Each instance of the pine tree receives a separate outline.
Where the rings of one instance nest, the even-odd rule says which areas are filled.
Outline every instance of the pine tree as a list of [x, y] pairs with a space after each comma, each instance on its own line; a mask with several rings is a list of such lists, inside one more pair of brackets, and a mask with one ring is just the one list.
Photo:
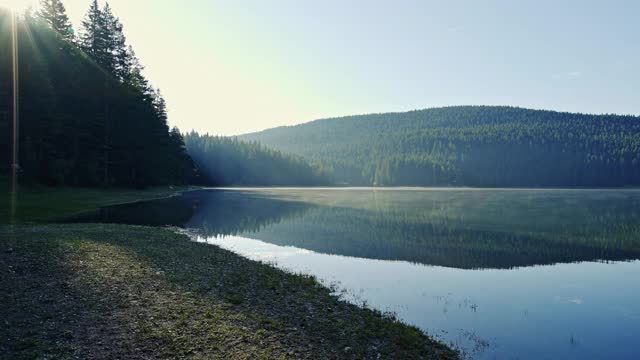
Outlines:
[[115, 65], [116, 75], [119, 80], [124, 83], [128, 76], [131, 70], [130, 65], [131, 62], [130, 57], [129, 48], [126, 43], [126, 38], [123, 31], [123, 26], [117, 17], [112, 24], [113, 31], [112, 46], [115, 59]]
[[174, 172], [169, 180], [173, 183], [187, 183], [192, 180], [195, 179], [194, 164], [187, 152], [183, 136], [177, 127], [173, 127], [169, 133], [169, 147], [168, 154], [169, 161]]
[[118, 69], [122, 62], [117, 57], [122, 54], [126, 54], [126, 47], [123, 32], [123, 27], [119, 20], [113, 13], [110, 6], [107, 2], [101, 11], [102, 17], [102, 21], [103, 31], [101, 32], [102, 42], [104, 45], [104, 57], [100, 62], [104, 69], [117, 78], [119, 78], [119, 73]]
[[124, 83], [130, 86], [140, 92], [140, 93], [148, 96], [151, 95], [151, 90], [148, 82], [142, 73], [144, 69], [144, 67], [140, 62], [131, 46], [129, 46], [127, 50], [127, 55], [126, 60], [127, 62], [126, 67], [129, 71], [125, 74]]
[[112, 141], [111, 130], [112, 125], [111, 110], [111, 105], [108, 94], [112, 93], [112, 87], [109, 77], [115, 73], [115, 63], [112, 48], [112, 33], [110, 27], [114, 17], [110, 10], [110, 6], [106, 4], [104, 10], [100, 10], [99, 5], [97, 0], [93, 0], [83, 22], [84, 33], [81, 39], [81, 48], [92, 58], [102, 71], [104, 83], [102, 103], [104, 116], [100, 132], [100, 140], [102, 156], [102, 160], [99, 164], [100, 169], [99, 171], [102, 175], [102, 185], [107, 186], [111, 183], [111, 177], [110, 173]]
[[38, 17], [49, 25], [49, 27], [61, 35], [66, 40], [71, 42], [75, 41], [75, 37], [72, 25], [66, 13], [66, 10], [61, 0], [41, 0], [40, 5], [40, 9], [37, 14]]
[[[170, 133], [166, 123], [166, 105], [159, 95], [156, 102], [148, 82], [142, 75], [142, 66], [131, 49], [124, 50], [121, 26], [116, 18], [108, 25], [97, 1], [93, 1], [88, 13], [81, 41], [69, 43], [34, 13], [21, 19], [31, 32], [19, 32], [20, 44], [31, 45], [21, 47], [21, 66], [25, 71], [21, 73], [21, 100], [33, 106], [24, 107], [21, 116], [20, 142], [22, 177], [32, 182], [54, 185], [111, 186], [149, 186], [189, 181], [192, 165], [184, 152], [178, 132]], [[0, 162], [9, 163], [10, 147], [6, 134], [11, 132], [0, 120]], [[117, 59], [115, 69], [127, 76], [127, 81], [105, 70], [105, 59]], [[10, 59], [0, 55], [0, 78], [8, 73]], [[0, 29], [11, 21], [10, 14], [0, 10]], [[0, 40], [0, 54], [7, 53], [10, 42]], [[85, 50], [86, 56], [77, 56], [80, 47]], [[127, 57], [123, 58], [116, 50], [126, 51]], [[109, 29], [115, 29], [115, 37], [109, 37]], [[0, 93], [6, 89], [0, 80]], [[124, 58], [126, 67], [119, 64]], [[110, 38], [114, 43], [105, 42]], [[0, 173], [5, 169], [0, 165]]]
[[167, 121], [168, 123], [168, 116], [167, 111], [166, 102], [160, 90], [161, 89], [155, 89], [153, 96], [153, 104], [156, 114], [158, 120], [162, 124], [168, 128]]
[[97, 0], [93, 1], [82, 24], [84, 29], [81, 39], [81, 46], [85, 53], [89, 54], [103, 70], [121, 82], [132, 87], [148, 98], [152, 97], [152, 92], [147, 81], [142, 74], [144, 68], [140, 63], [131, 46], [127, 46], [122, 23], [113, 13], [109, 3], [105, 3], [104, 8], [100, 8]]
[[143, 68], [136, 57], [131, 47], [127, 46], [122, 23], [114, 14], [109, 3], [105, 3], [104, 7], [100, 9], [98, 2], [95, 0], [92, 3], [83, 23], [84, 32], [81, 41], [81, 46], [85, 52], [91, 56], [102, 69], [123, 83], [130, 85], [135, 85], [134, 87], [144, 93], [148, 92], [146, 81], [141, 74]]
[[95, 60], [99, 63], [99, 59], [104, 56], [104, 52], [106, 48], [104, 40], [105, 23], [103, 14], [99, 7], [97, 0], [93, 0], [82, 24], [83, 30], [80, 41], [81, 48]]

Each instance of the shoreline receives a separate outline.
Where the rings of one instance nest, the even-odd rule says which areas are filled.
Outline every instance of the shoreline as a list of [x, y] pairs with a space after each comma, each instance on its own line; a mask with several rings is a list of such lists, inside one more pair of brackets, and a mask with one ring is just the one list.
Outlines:
[[287, 273], [269, 265], [247, 259], [219, 247], [193, 242], [188, 236], [175, 233], [171, 229], [124, 225], [84, 224], [43, 225], [0, 226], [0, 269], [10, 275], [1, 279], [1, 289], [12, 289], [0, 294], [5, 305], [0, 313], [7, 322], [1, 335], [0, 351], [18, 358], [46, 355], [57, 357], [198, 358], [361, 358], [453, 359], [459, 356], [455, 351], [425, 335], [422, 331], [374, 310], [362, 308], [338, 299], [325, 287], [312, 277]]
[[523, 187], [497, 187], [493, 188], [481, 187], [434, 187], [390, 186], [386, 187], [362, 186], [356, 186], [352, 187], [348, 186], [343, 187], [337, 186], [316, 186], [297, 187], [281, 186], [264, 187], [250, 186], [245, 187], [237, 186], [232, 186], [228, 187], [205, 187], [187, 191], [204, 190], [226, 190], [230, 191], [235, 190], [239, 191], [276, 190], [314, 190], [337, 191], [423, 191], [640, 191], [640, 188], [636, 187], [606, 188], [566, 188], [552, 187], [548, 188], [540, 187], [533, 187], [529, 188]]
[[[0, 331], [0, 352], [14, 358], [50, 357], [55, 358], [250, 358], [281, 359], [352, 358], [455, 359], [461, 357], [458, 352], [430, 337], [417, 328], [374, 310], [359, 307], [339, 299], [313, 277], [289, 273], [267, 264], [251, 260], [219, 247], [198, 243], [170, 228], [107, 224], [52, 224], [57, 219], [115, 204], [158, 199], [195, 188], [160, 187], [141, 191], [125, 190], [23, 188], [19, 198], [18, 211], [13, 223], [0, 223], [0, 273], [9, 275], [0, 277], [0, 318], [5, 319]], [[3, 209], [7, 197], [0, 200]]]

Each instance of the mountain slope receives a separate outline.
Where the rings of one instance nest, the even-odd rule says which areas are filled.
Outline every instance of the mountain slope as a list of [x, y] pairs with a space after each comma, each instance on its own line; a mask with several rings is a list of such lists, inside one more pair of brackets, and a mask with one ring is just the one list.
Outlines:
[[295, 154], [321, 166], [323, 170], [333, 175], [336, 182], [354, 185], [423, 185], [506, 186], [575, 187], [640, 186], [640, 116], [589, 115], [506, 107], [474, 106], [459, 106], [398, 113], [376, 114], [319, 120], [296, 126], [277, 128], [241, 136], [242, 140], [260, 142], [266, 146], [285, 152]]
[[258, 143], [242, 142], [235, 138], [218, 137], [190, 132], [184, 138], [187, 150], [199, 171], [201, 184], [209, 186], [302, 186], [327, 185], [330, 181], [319, 170], [311, 166], [301, 158], [268, 149]]

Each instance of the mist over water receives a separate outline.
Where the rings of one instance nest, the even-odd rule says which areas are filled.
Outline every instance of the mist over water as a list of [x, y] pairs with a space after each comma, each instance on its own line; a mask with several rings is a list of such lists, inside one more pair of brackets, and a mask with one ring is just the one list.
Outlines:
[[640, 274], [640, 190], [497, 190], [465, 189], [239, 189], [195, 191], [174, 198], [103, 209], [100, 213], [81, 220], [182, 226], [197, 234], [198, 241], [218, 245], [253, 259], [271, 262], [284, 269], [314, 275], [341, 294], [346, 300], [394, 313], [401, 319], [458, 348], [474, 359], [517, 358], [524, 359], [555, 358], [583, 359], [611, 358], [632, 359], [636, 354], [634, 336], [640, 332], [640, 289], [632, 283]]

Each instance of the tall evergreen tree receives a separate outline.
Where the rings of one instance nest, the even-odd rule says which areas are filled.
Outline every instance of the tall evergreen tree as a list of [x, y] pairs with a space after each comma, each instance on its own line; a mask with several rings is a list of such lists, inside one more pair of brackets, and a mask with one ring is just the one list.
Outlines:
[[131, 46], [129, 46], [127, 50], [127, 56], [126, 58], [127, 62], [126, 67], [128, 70], [125, 75], [124, 82], [126, 85], [130, 86], [141, 93], [148, 96], [151, 92], [151, 90], [148, 82], [142, 73], [144, 69], [144, 67], [140, 62]]
[[123, 31], [123, 26], [118, 18], [114, 18], [114, 20], [111, 24], [113, 31], [112, 45], [115, 62], [116, 76], [123, 84], [129, 76], [131, 70], [130, 65], [131, 64], [129, 48], [126, 43], [126, 38]]
[[93, 0], [82, 22], [82, 29], [83, 31], [80, 38], [80, 46], [87, 54], [94, 55], [94, 53], [99, 47], [99, 31], [100, 19], [102, 16], [97, 0]]
[[98, 137], [102, 155], [100, 161], [96, 164], [100, 170], [103, 185], [110, 185], [110, 180], [109, 170], [111, 163], [111, 106], [108, 95], [111, 91], [109, 75], [114, 74], [113, 56], [111, 52], [111, 43], [108, 20], [110, 15], [112, 17], [108, 4], [104, 6], [108, 12], [101, 10], [97, 0], [93, 0], [83, 22], [84, 31], [81, 40], [81, 47], [95, 62], [101, 68], [103, 75], [103, 88], [101, 101], [103, 119], [102, 119]]
[[105, 3], [104, 7], [100, 9], [98, 2], [94, 0], [91, 5], [83, 23], [84, 30], [81, 43], [83, 50], [92, 57], [103, 70], [125, 84], [132, 85], [142, 93], [148, 93], [146, 81], [142, 76], [142, 68], [132, 48], [127, 46], [122, 24], [119, 18], [115, 16], [109, 3]]
[[70, 21], [66, 13], [66, 10], [61, 0], [41, 0], [40, 5], [40, 9], [37, 14], [38, 17], [49, 25], [49, 27], [61, 35], [67, 41], [75, 41], [75, 35]]
[[108, 42], [106, 34], [107, 28], [104, 14], [100, 8], [97, 0], [93, 0], [88, 10], [82, 23], [83, 31], [80, 40], [80, 44], [83, 51], [92, 57], [97, 64], [103, 67], [106, 65], [110, 57], [108, 53]]
[[115, 77], [120, 79], [120, 75], [119, 69], [124, 61], [119, 59], [119, 56], [126, 55], [126, 50], [125, 39], [123, 33], [123, 27], [118, 18], [113, 13], [109, 3], [106, 3], [101, 12], [103, 30], [101, 33], [103, 46], [104, 58], [102, 58], [100, 62], [104, 69], [105, 70]]
[[[44, 21], [26, 15], [22, 20], [29, 31], [19, 31], [21, 67], [26, 70], [21, 73], [21, 100], [31, 105], [23, 108], [21, 115], [20, 147], [22, 180], [54, 185], [59, 184], [90, 186], [130, 186], [141, 187], [154, 185], [184, 183], [190, 180], [193, 173], [193, 164], [184, 150], [184, 143], [178, 131], [170, 132], [167, 126], [166, 105], [161, 95], [155, 98], [142, 72], [142, 67], [132, 51], [125, 47], [121, 24], [108, 8], [101, 11], [97, 1], [93, 1], [84, 23], [81, 41], [76, 44], [66, 41]], [[1, 166], [9, 162], [10, 146], [10, 124], [0, 121], [0, 176], [10, 169]], [[117, 73], [105, 71], [107, 60], [116, 65], [110, 70], [125, 71], [119, 62], [122, 58], [116, 50], [127, 53], [125, 60], [129, 66], [126, 82]], [[9, 78], [10, 57], [0, 56], [0, 77]], [[0, 9], [0, 28], [7, 28], [12, 18], [9, 12]], [[9, 52], [11, 43], [0, 31], [0, 55]], [[0, 81], [0, 94], [9, 91], [8, 83]], [[0, 97], [0, 110], [11, 97]]]
[[160, 90], [161, 89], [155, 89], [153, 97], [153, 104], [158, 120], [167, 127], [168, 116], [166, 102]]

